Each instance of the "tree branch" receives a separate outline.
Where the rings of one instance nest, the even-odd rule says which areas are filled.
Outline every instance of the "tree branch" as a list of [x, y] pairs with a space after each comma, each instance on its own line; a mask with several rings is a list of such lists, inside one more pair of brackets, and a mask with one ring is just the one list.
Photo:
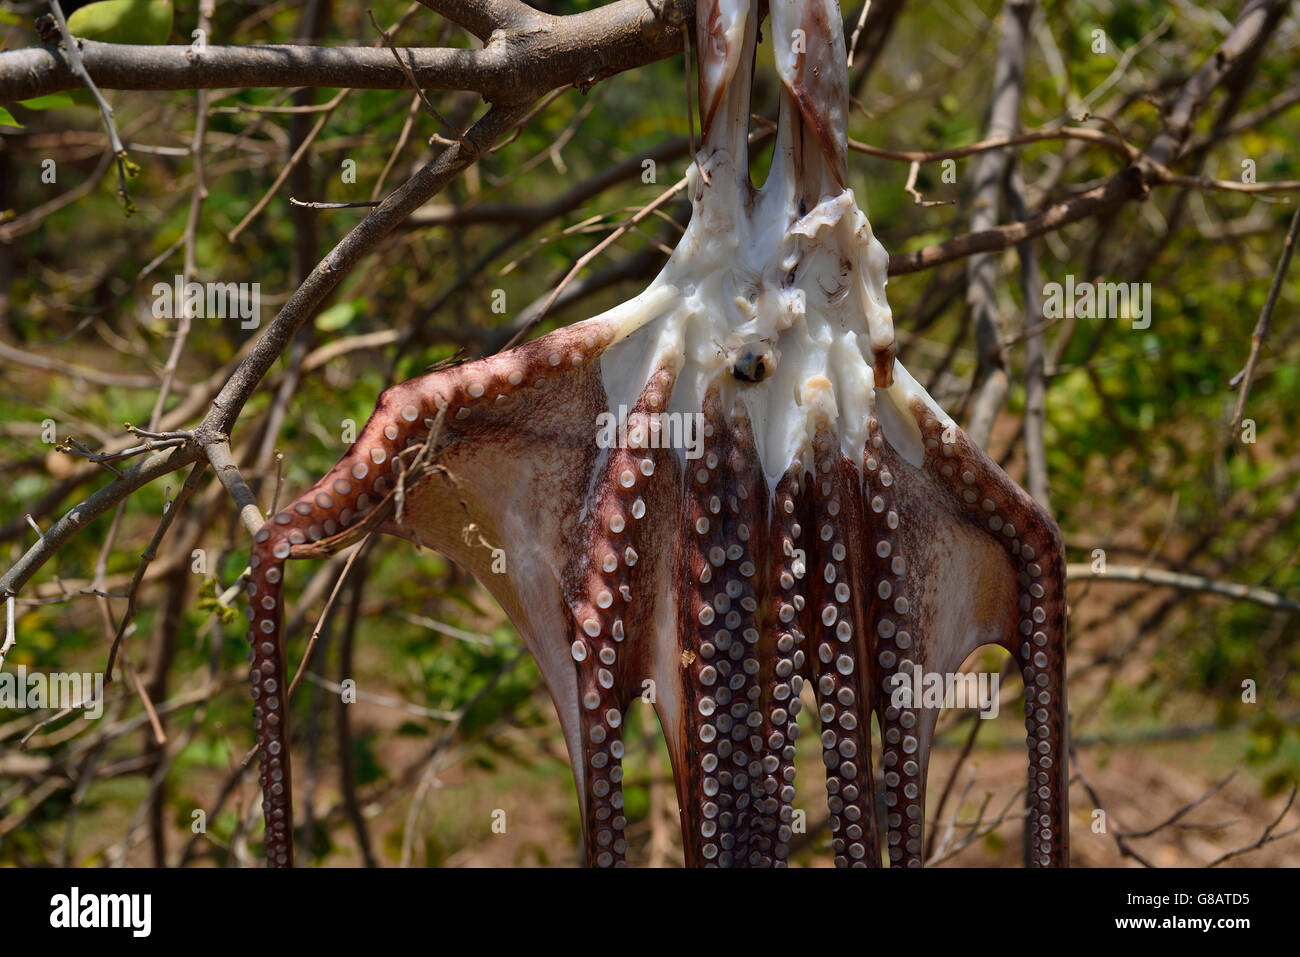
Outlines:
[[494, 31], [505, 29], [519, 30], [528, 28], [541, 29], [545, 24], [560, 19], [540, 13], [519, 0], [418, 0], [422, 5], [463, 27], [479, 39], [486, 42]]
[[[460, 0], [431, 0], [425, 5], [473, 23], [471, 33], [485, 29], [500, 11], [522, 9], [530, 12], [525, 18], [505, 17], [511, 27], [487, 32], [483, 49], [408, 48], [398, 51], [424, 90], [473, 90], [498, 106], [529, 102], [552, 89], [573, 85], [585, 90], [606, 77], [680, 53], [684, 45], [680, 24], [694, 25], [694, 0], [665, 0], [672, 14], [658, 17], [643, 0], [622, 0], [585, 12], [557, 18], [541, 14], [511, 0], [494, 0], [488, 5]], [[81, 59], [100, 89], [159, 90], [267, 87], [312, 87], [399, 90], [410, 85], [405, 71], [386, 49], [281, 45], [236, 47], [208, 46], [201, 53], [186, 45], [124, 45], [81, 40]], [[13, 102], [82, 86], [65, 51], [54, 44], [0, 53], [0, 102]]]
[[[1010, 385], [1002, 343], [1004, 319], [996, 306], [995, 287], [999, 279], [998, 263], [989, 254], [976, 254], [967, 261], [967, 299], [972, 315], [978, 364], [976, 374], [978, 393], [966, 427], [970, 439], [981, 448], [987, 446], [994, 421]], [[986, 139], [1008, 138], [1019, 129], [1029, 23], [1034, 13], [1034, 0], [1008, 0], [1002, 11], [1002, 29], [993, 76], [993, 98], [988, 121]], [[995, 226], [999, 220], [1000, 200], [1009, 171], [1016, 157], [1010, 149], [983, 152], [976, 163], [971, 216], [972, 232], [977, 233]]]
[[1090, 563], [1069, 563], [1066, 570], [1067, 581], [1103, 581], [1150, 584], [1169, 587], [1181, 590], [1213, 594], [1251, 602], [1266, 607], [1300, 613], [1300, 602], [1261, 587], [1220, 581], [1197, 575], [1152, 568], [1107, 564], [1105, 573], [1095, 573]]
[[1262, 348], [1270, 330], [1273, 312], [1300, 232], [1300, 206], [1296, 206], [1291, 221], [1265, 304], [1258, 319], [1251, 338], [1251, 346], [1246, 364], [1238, 377], [1234, 377], [1231, 386], [1240, 390], [1229, 432], [1230, 437], [1235, 438], [1238, 433]]

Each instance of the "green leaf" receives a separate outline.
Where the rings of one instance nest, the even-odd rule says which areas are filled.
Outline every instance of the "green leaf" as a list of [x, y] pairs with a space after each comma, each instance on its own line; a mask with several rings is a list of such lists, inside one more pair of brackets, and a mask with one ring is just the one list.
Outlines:
[[337, 304], [325, 310], [318, 315], [315, 321], [315, 325], [318, 330], [326, 332], [338, 331], [348, 325], [356, 315], [359, 310], [359, 303], [354, 301]]
[[97, 41], [128, 44], [163, 44], [170, 36], [173, 19], [172, 0], [102, 0], [78, 9], [68, 17], [68, 28], [74, 36]]
[[10, 126], [22, 128], [23, 125], [15, 120], [11, 113], [5, 107], [0, 107], [0, 126]]
[[56, 109], [76, 105], [74, 99], [67, 93], [54, 93], [19, 102], [20, 105], [28, 109], [37, 111], [49, 109]]

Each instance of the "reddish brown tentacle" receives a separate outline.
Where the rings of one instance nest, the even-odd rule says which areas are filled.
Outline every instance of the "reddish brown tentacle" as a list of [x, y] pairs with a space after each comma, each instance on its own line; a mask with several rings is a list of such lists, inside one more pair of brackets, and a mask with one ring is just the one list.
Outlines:
[[763, 723], [759, 729], [764, 745], [762, 795], [754, 830], [772, 843], [771, 854], [774, 867], [787, 865], [795, 799], [795, 744], [800, 732], [797, 717], [802, 705], [793, 679], [806, 677], [807, 649], [799, 612], [805, 605], [805, 573], [807, 560], [796, 553], [795, 538], [802, 533], [798, 503], [803, 500], [802, 469], [795, 468], [778, 482], [772, 501], [764, 559], [767, 598], [762, 604], [764, 611], [760, 633], [760, 682]]
[[758, 680], [760, 669], [756, 582], [761, 581], [754, 557], [765, 539], [765, 497], [761, 480], [755, 485], [753, 446], [747, 423], [725, 414], [716, 388], [707, 393], [703, 409], [706, 439], [703, 458], [687, 461], [684, 479], [686, 556], [692, 586], [683, 605], [682, 633], [686, 673], [683, 718], [691, 755], [683, 828], [688, 864], [728, 867], [772, 862], [770, 856], [751, 846], [757, 814], [753, 795], [761, 776], [765, 745], [760, 731], [763, 721]]
[[869, 438], [863, 461], [863, 500], [867, 537], [862, 547], [869, 569], [863, 583], [872, 603], [865, 623], [872, 652], [872, 666], [882, 741], [883, 801], [885, 808], [885, 850], [891, 866], [920, 867], [924, 820], [924, 797], [929, 748], [925, 715], [918, 703], [904, 702], [894, 696], [898, 681], [909, 681], [912, 670], [922, 658], [926, 635], [914, 616], [919, 604], [913, 580], [924, 572], [916, 564], [919, 557], [909, 546], [908, 530], [901, 527], [906, 510], [901, 501], [898, 484], [902, 461], [884, 439], [879, 423], [873, 418], [869, 425]]
[[[377, 527], [381, 505], [390, 514], [399, 477], [410, 468], [432, 430], [439, 430], [422, 474], [406, 474], [407, 521], [398, 526], [391, 517], [383, 530], [420, 540], [419, 528], [408, 524], [419, 502], [420, 488], [433, 475], [446, 482], [446, 474], [426, 471], [444, 449], [476, 440], [485, 417], [510, 411], [530, 389], [548, 395], [561, 385], [579, 393], [593, 376], [591, 360], [612, 341], [612, 330], [599, 324], [583, 324], [525, 345], [513, 352], [420, 377], [385, 390], [354, 445], [317, 484], [269, 520], [255, 536], [249, 585], [255, 721], [262, 764], [263, 803], [267, 827], [267, 858], [272, 867], [292, 864], [292, 813], [289, 742], [282, 628], [283, 617], [282, 576], [287, 558], [327, 556], [360, 536], [365, 528]], [[446, 519], [463, 530], [471, 520], [461, 512]], [[442, 548], [465, 543], [457, 539], [428, 542]], [[593, 456], [590, 441], [577, 444]]]
[[[1034, 867], [1063, 867], [1069, 864], [1068, 774], [1068, 704], [1066, 692], [1064, 642], [1065, 628], [1063, 603], [1058, 611], [1050, 613], [1048, 618], [1028, 639], [1021, 642], [1019, 654], [1025, 686], [1025, 708], [1029, 759], [1026, 804], [1030, 819], [1026, 863]], [[1059, 555], [1049, 558], [1046, 553], [1040, 563], [1044, 569], [1044, 579], [1050, 581], [1057, 578], [1048, 566], [1054, 563], [1064, 564]]]
[[384, 396], [358, 441], [341, 461], [307, 493], [276, 514], [256, 533], [250, 560], [249, 600], [252, 692], [254, 700], [254, 721], [260, 761], [268, 866], [293, 866], [290, 734], [287, 708], [288, 690], [283, 648], [283, 566], [296, 549], [308, 549], [330, 537], [342, 537], [378, 506], [395, 485], [393, 466], [398, 464], [398, 451], [423, 429], [416, 405], [405, 401], [407, 389], [385, 392], [387, 400], [404, 399], [392, 420], [403, 423], [400, 429], [384, 414]]
[[1068, 778], [1067, 705], [1064, 674], [1066, 608], [1063, 541], [1058, 527], [1049, 515], [958, 429], [945, 427], [919, 401], [912, 407], [925, 437], [927, 468], [945, 483], [954, 500], [961, 503], [968, 517], [999, 543], [1015, 567], [1020, 584], [1014, 627], [1002, 642], [1017, 659], [1025, 683], [1027, 744], [1029, 755], [1027, 806], [1030, 818], [1027, 863], [1033, 866], [1068, 866]]
[[[727, 543], [727, 575], [723, 594], [716, 597], [714, 607], [723, 625], [746, 650], [739, 663], [746, 682], [738, 689], [729, 686], [732, 747], [731, 766], [738, 810], [748, 821], [746, 846], [735, 851], [736, 864], [751, 867], [774, 867], [784, 862], [780, 825], [783, 802], [782, 789], [793, 781], [793, 745], [785, 741], [795, 714], [789, 714], [804, 681], [794, 667], [790, 654], [780, 650], [770, 601], [763, 601], [772, 582], [768, 561], [773, 549], [768, 532], [770, 525], [770, 498], [757, 456], [751, 424], [742, 403], [734, 402], [729, 420], [723, 423], [729, 437], [720, 450], [726, 453], [717, 473], [726, 477], [708, 501], [708, 511], [722, 526], [723, 538]], [[783, 784], [777, 773], [789, 768], [789, 779]], [[727, 704], [718, 693], [720, 712]], [[725, 727], [720, 714], [719, 731]]]
[[287, 694], [281, 637], [283, 616], [283, 568], [290, 548], [287, 534], [272, 534], [272, 524], [259, 531], [250, 560], [251, 574], [246, 590], [249, 598], [250, 683], [254, 706], [254, 729], [259, 752], [260, 780], [266, 829], [265, 850], [268, 867], [291, 867], [293, 862], [291, 770], [286, 702]]
[[624, 866], [626, 853], [624, 796], [622, 791], [623, 721], [629, 702], [637, 697], [642, 656], [628, 652], [629, 638], [642, 638], [646, 627], [632, 618], [646, 603], [636, 601], [637, 568], [649, 537], [643, 530], [652, 519], [650, 508], [660, 500], [666, 480], [652, 450], [660, 448], [659, 421], [653, 417], [665, 409], [674, 379], [668, 369], [655, 372], [628, 416], [628, 447], [612, 449], [598, 475], [585, 550], [576, 564], [566, 572], [568, 599], [573, 618], [571, 653], [578, 670], [578, 685], [582, 698], [581, 723], [586, 790], [584, 832], [588, 865], [601, 867]]
[[814, 439], [805, 491], [806, 527], [801, 538], [808, 555], [808, 604], [803, 618], [815, 654], [810, 656], [820, 724], [823, 761], [826, 767], [832, 846], [837, 867], [877, 867], [880, 863], [871, 762], [870, 721], [870, 683], [869, 636], [860, 635], [857, 623], [863, 622], [867, 603], [856, 567], [862, 563], [859, 476], [857, 466], [843, 455], [837, 437], [823, 430]]

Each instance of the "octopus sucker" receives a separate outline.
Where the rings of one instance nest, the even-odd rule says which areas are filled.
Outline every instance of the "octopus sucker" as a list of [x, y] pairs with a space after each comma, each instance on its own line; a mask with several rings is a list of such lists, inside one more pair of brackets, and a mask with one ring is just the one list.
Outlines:
[[[777, 867], [789, 863], [796, 801], [796, 749], [804, 700], [816, 703], [806, 722], [826, 771], [831, 851], [836, 866], [920, 866], [924, 861], [925, 783], [938, 706], [894, 698], [900, 678], [958, 669], [980, 645], [998, 644], [1014, 655], [1023, 681], [1028, 770], [1026, 864], [1058, 867], [1068, 863], [1064, 565], [1061, 535], [1052, 519], [974, 444], [896, 359], [893, 322], [885, 292], [887, 257], [847, 183], [847, 77], [840, 11], [830, 0], [769, 0], [773, 36], [805, 31], [806, 48], [774, 43], [782, 99], [772, 168], [761, 188], [750, 182], [746, 143], [759, 6], [751, 0], [702, 0], [697, 4], [703, 139], [688, 176], [693, 219], [661, 273], [643, 293], [611, 310], [495, 356], [432, 372], [385, 390], [356, 442], [325, 476], [256, 532], [249, 565], [250, 667], [269, 865], [291, 865], [293, 813], [283, 620], [284, 561], [328, 555], [376, 531], [439, 550], [474, 575], [498, 600], [535, 658], [556, 709], [574, 773], [586, 864], [617, 868], [628, 861], [623, 724], [632, 709], [652, 704], [667, 742], [681, 813], [684, 860], [694, 867]], [[883, 734], [873, 754], [872, 716]]]

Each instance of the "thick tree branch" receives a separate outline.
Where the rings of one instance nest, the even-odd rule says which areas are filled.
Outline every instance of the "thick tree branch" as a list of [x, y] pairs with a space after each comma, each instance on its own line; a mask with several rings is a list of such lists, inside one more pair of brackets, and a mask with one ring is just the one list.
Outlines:
[[[551, 17], [534, 12], [521, 26], [493, 31], [482, 49], [410, 48], [398, 50], [423, 89], [476, 91], [495, 104], [528, 103], [552, 89], [573, 85], [585, 89], [608, 77], [682, 52], [681, 23], [694, 24], [694, 0], [666, 0], [667, 15], [658, 18], [644, 0], [619, 0], [593, 10], [564, 17]], [[406, 73], [387, 49], [276, 45], [231, 47], [211, 46], [198, 53], [190, 46], [119, 45], [82, 40], [81, 59], [98, 86], [103, 89], [158, 90], [266, 87], [316, 87], [370, 89], [404, 89], [410, 85]], [[0, 53], [0, 102], [7, 103], [82, 86], [62, 48], [52, 45]], [[445, 7], [471, 20], [470, 4], [459, 0], [430, 0], [430, 8]], [[521, 4], [495, 2], [486, 9], [513, 8]]]
[[531, 28], [540, 28], [547, 23], [559, 19], [540, 13], [519, 0], [418, 0], [422, 5], [463, 27], [479, 39], [486, 42], [493, 32], [504, 29], [519, 30]]

